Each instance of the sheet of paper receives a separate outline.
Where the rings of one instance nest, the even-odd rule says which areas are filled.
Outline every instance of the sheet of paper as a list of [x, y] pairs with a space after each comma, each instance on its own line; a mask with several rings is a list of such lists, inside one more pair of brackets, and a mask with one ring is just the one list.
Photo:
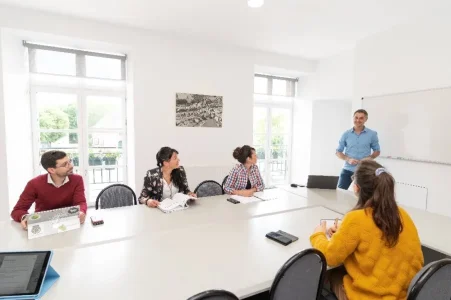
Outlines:
[[237, 200], [241, 202], [239, 203], [245, 204], [254, 202], [259, 201], [261, 201], [262, 200], [255, 197], [247, 197], [235, 195], [232, 195], [231, 198]]
[[254, 196], [264, 201], [274, 200], [278, 199], [277, 194], [277, 190], [273, 190], [271, 191], [263, 191], [254, 193]]

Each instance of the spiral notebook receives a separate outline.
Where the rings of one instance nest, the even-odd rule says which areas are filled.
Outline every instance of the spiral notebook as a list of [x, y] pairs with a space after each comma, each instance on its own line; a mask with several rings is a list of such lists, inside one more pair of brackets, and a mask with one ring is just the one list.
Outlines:
[[171, 198], [167, 198], [162, 201], [158, 206], [159, 209], [165, 213], [171, 213], [176, 211], [183, 210], [189, 208], [188, 201], [198, 199], [196, 198], [182, 193], [178, 193], [174, 195], [172, 199]]
[[80, 207], [78, 206], [74, 206], [57, 209], [38, 212], [32, 213], [27, 217], [28, 233], [28, 239], [32, 239], [49, 235], [56, 234], [80, 228], [80, 224], [79, 215]]

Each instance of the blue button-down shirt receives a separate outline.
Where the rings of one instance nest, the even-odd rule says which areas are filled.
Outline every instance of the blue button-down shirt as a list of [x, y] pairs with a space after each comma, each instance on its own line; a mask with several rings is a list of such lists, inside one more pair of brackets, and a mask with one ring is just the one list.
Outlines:
[[[338, 152], [342, 152], [347, 156], [354, 159], [360, 160], [371, 155], [371, 150], [376, 151], [380, 151], [379, 139], [376, 131], [370, 129], [365, 127], [363, 131], [358, 134], [352, 129], [345, 131], [339, 141], [339, 144], [336, 150]], [[352, 165], [345, 161], [344, 169], [354, 172], [357, 165]]]

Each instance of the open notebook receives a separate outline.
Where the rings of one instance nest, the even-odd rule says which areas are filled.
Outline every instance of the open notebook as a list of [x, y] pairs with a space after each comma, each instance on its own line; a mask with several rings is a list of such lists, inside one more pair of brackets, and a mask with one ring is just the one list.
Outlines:
[[168, 198], [167, 198], [160, 202], [158, 208], [165, 213], [170, 213], [176, 211], [187, 209], [189, 206], [187, 202], [191, 200], [198, 199], [191, 196], [182, 193], [178, 193], [174, 195], [172, 199]]

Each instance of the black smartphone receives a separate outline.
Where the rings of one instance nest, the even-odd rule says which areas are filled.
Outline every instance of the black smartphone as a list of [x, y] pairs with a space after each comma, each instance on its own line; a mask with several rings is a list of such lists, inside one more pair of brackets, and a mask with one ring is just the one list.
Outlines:
[[293, 241], [287, 237], [275, 232], [271, 232], [267, 234], [266, 233], [266, 237], [281, 244], [285, 246], [291, 243]]
[[237, 204], [241, 202], [235, 199], [229, 198], [226, 200], [234, 204]]
[[91, 217], [91, 221], [92, 225], [96, 226], [99, 225], [104, 224], [104, 223], [103, 219], [97, 216], [91, 216], [90, 219]]
[[292, 240], [292, 242], [299, 240], [297, 239], [299, 238], [295, 236], [281, 230], [280, 230], [276, 232]]

